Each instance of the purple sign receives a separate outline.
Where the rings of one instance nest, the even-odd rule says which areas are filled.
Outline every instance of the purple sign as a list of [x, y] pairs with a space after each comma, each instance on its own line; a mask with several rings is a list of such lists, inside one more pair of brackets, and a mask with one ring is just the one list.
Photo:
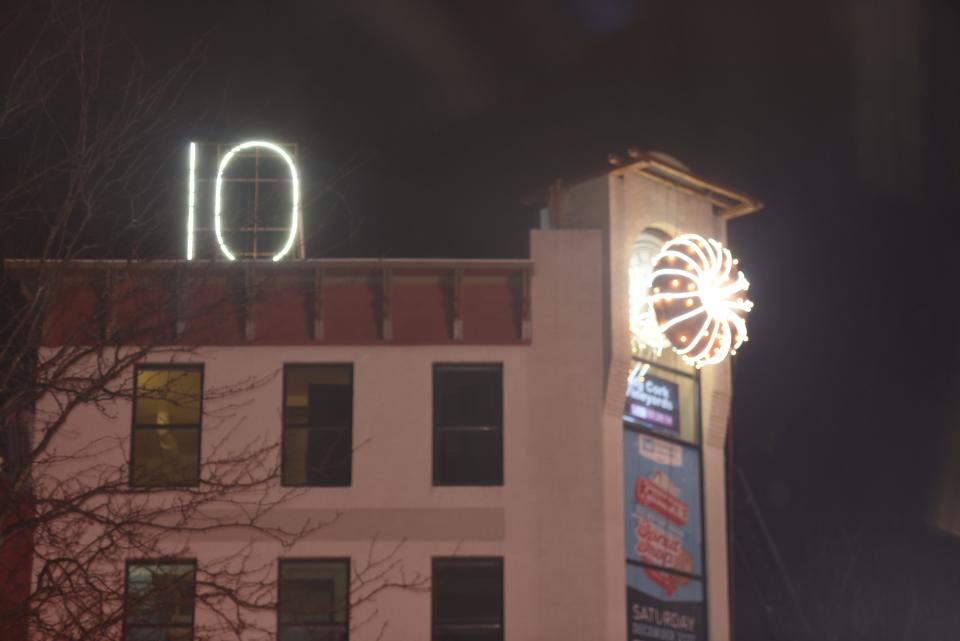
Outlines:
[[680, 436], [679, 409], [679, 392], [677, 384], [653, 376], [648, 375], [631, 379], [628, 384], [623, 420], [643, 427], [676, 436]]

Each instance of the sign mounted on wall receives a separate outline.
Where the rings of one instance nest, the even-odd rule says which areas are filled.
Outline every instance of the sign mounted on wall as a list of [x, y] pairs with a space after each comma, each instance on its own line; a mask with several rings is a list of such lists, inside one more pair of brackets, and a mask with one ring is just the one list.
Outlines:
[[679, 392], [677, 384], [654, 376], [646, 375], [631, 378], [628, 384], [623, 420], [629, 423], [637, 424], [647, 428], [679, 437], [681, 433], [679, 414]]
[[[244, 182], [254, 185], [254, 200], [259, 197], [261, 185], [282, 182], [289, 182], [289, 209], [283, 226], [258, 226], [257, 205], [255, 201], [252, 227], [238, 229], [255, 234], [253, 251], [242, 254], [256, 258], [269, 257], [274, 263], [289, 255], [302, 231], [301, 210], [300, 177], [295, 159], [288, 149], [289, 145], [283, 145], [268, 141], [252, 140], [235, 145], [222, 154], [216, 166], [212, 196], [212, 228], [220, 255], [233, 262], [241, 253], [230, 246], [226, 234], [224, 203], [224, 188], [226, 182]], [[187, 190], [187, 236], [186, 259], [192, 261], [197, 255], [197, 231], [210, 231], [210, 227], [198, 226], [198, 170], [199, 154], [198, 143], [190, 142], [189, 147], [189, 170]], [[256, 159], [256, 173], [254, 177], [245, 179], [227, 178], [225, 173], [236, 158], [250, 157], [250, 153]], [[282, 160], [288, 175], [283, 178], [263, 178], [260, 174], [261, 155], [265, 151], [264, 158], [271, 156]], [[265, 233], [286, 232], [280, 248], [271, 252], [259, 251], [255, 241], [258, 230]]]
[[706, 627], [700, 452], [696, 449], [628, 428], [624, 433], [624, 538], [626, 559], [628, 640], [633, 641], [652, 641], [666, 639], [677, 641], [705, 641]]
[[625, 543], [627, 560], [668, 571], [700, 576], [703, 574], [700, 468], [700, 454], [698, 450], [638, 431], [629, 430], [624, 433], [624, 481]]

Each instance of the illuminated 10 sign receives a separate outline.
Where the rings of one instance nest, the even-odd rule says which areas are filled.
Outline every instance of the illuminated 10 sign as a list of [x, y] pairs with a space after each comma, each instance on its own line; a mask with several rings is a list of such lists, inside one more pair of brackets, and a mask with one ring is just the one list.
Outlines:
[[[288, 254], [293, 247], [297, 237], [300, 202], [300, 183], [296, 164], [290, 154], [281, 146], [271, 142], [254, 140], [241, 143], [229, 150], [221, 159], [217, 168], [213, 196], [213, 228], [220, 251], [230, 261], [236, 260], [236, 254], [228, 245], [224, 236], [223, 213], [223, 192], [224, 174], [233, 159], [242, 151], [263, 149], [275, 153], [285, 162], [289, 170], [291, 189], [290, 199], [291, 203], [289, 225], [289, 232], [281, 248], [270, 258], [274, 261], [278, 261]], [[197, 177], [197, 143], [191, 142], [189, 148], [188, 210], [187, 231], [187, 260], [194, 260], [195, 254]]]

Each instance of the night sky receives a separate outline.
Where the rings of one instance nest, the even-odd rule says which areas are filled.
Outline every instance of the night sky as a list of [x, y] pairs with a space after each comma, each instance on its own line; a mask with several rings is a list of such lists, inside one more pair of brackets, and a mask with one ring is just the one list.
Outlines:
[[[960, 629], [960, 539], [935, 532], [926, 518], [945, 457], [944, 438], [958, 423], [957, 249], [948, 231], [960, 211], [960, 6], [943, 0], [781, 1], [547, 0], [299, 2], [117, 2], [111, 16], [111, 48], [139, 52], [150, 75], [184, 61], [189, 73], [165, 138], [153, 151], [171, 194], [181, 195], [187, 140], [231, 141], [261, 136], [299, 143], [311, 256], [526, 257], [529, 231], [537, 216], [531, 201], [555, 176], [570, 179], [605, 167], [607, 154], [635, 147], [674, 154], [698, 173], [743, 190], [767, 203], [763, 212], [730, 223], [730, 241], [752, 283], [751, 343], [736, 356], [734, 419], [736, 464], [747, 478], [788, 572], [785, 580], [765, 552], [739, 550], [734, 559], [736, 640], [957, 640]], [[735, 509], [737, 531], [757, 531], [739, 484]], [[158, 254], [177, 255], [181, 240], [169, 228], [154, 239]]]

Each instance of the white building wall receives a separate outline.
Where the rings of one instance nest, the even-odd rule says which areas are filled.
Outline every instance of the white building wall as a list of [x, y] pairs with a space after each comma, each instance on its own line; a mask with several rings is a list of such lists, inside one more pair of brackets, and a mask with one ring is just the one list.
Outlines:
[[599, 417], [603, 406], [602, 306], [601, 233], [590, 230], [562, 230], [532, 233], [532, 254], [536, 267], [532, 306], [534, 316], [533, 341], [530, 352], [530, 403], [533, 452], [529, 458], [537, 477], [532, 479], [529, 510], [536, 515], [535, 568], [539, 626], [529, 635], [517, 639], [609, 639], [602, 615], [612, 592], [604, 577], [602, 531], [621, 527], [619, 522], [605, 520], [602, 508], [605, 489]]
[[[603, 529], [620, 530], [619, 521], [603, 521], [603, 460], [598, 433], [603, 391], [600, 235], [590, 231], [552, 231], [533, 233], [532, 344], [511, 346], [247, 346], [208, 348], [152, 358], [146, 362], [203, 362], [206, 392], [256, 379], [262, 381], [252, 389], [205, 401], [202, 434], [202, 459], [224, 454], [259, 440], [275, 444], [281, 436], [282, 368], [287, 363], [351, 362], [354, 366], [354, 454], [351, 487], [298, 489], [267, 521], [294, 528], [309, 518], [331, 523], [287, 549], [264, 537], [254, 541], [244, 530], [170, 537], [155, 552], [196, 558], [199, 564], [232, 557], [237, 564], [244, 546], [252, 543], [248, 567], [264, 566], [273, 574], [277, 557], [350, 557], [355, 568], [388, 553], [398, 544], [405, 577], [429, 576], [431, 556], [502, 555], [505, 566], [505, 640], [515, 641], [604, 639], [603, 611], [610, 594], [605, 581], [602, 551]], [[440, 362], [501, 362], [504, 375], [504, 487], [433, 487], [432, 482], [432, 364]], [[106, 415], [90, 405], [77, 409], [54, 448], [68, 459], [53, 470], [55, 477], [95, 482], [94, 463], [125, 470], [132, 424], [131, 405], [125, 401], [105, 405]], [[353, 621], [368, 621], [351, 633], [352, 640], [417, 641], [430, 639], [430, 592], [386, 591], [353, 612]], [[95, 440], [103, 447], [92, 460], [69, 455]], [[275, 614], [263, 614], [257, 622], [274, 630]], [[197, 627], [212, 622], [209, 614], [198, 608]], [[229, 513], [235, 506], [211, 507], [212, 515]], [[39, 409], [53, 411], [50, 398]]]

